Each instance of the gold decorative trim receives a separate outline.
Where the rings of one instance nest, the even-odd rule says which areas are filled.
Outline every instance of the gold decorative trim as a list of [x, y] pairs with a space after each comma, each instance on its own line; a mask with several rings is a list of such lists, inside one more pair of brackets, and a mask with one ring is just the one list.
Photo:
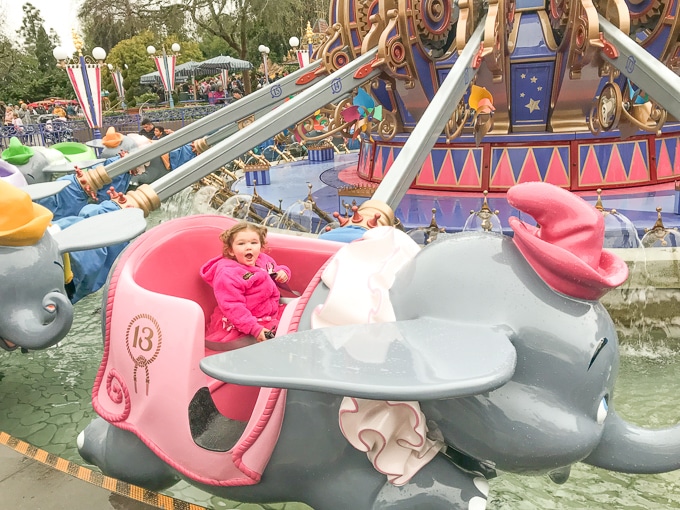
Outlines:
[[250, 116], [244, 118], [237, 121], [237, 125], [239, 130], [243, 129], [244, 128], [255, 121], [255, 119], [254, 115], [250, 115]]
[[160, 199], [153, 188], [147, 184], [142, 184], [135, 190], [129, 191], [124, 195], [111, 199], [114, 201], [122, 208], [126, 208], [135, 207], [140, 209], [144, 212], [144, 216], [147, 217], [151, 212], [160, 208], [161, 203]]
[[244, 173], [245, 172], [252, 172], [268, 170], [270, 169], [270, 165], [259, 162], [259, 163], [250, 164], [246, 164], [243, 168]]
[[192, 144], [192, 148], [193, 152], [197, 155], [199, 155], [209, 149], [209, 145], [206, 140], [206, 138], [196, 139]]
[[367, 185], [350, 185], [338, 189], [338, 195], [346, 197], [360, 197], [371, 198], [377, 189], [377, 186]]
[[[516, 12], [514, 21], [513, 26], [508, 38], [508, 48], [510, 55], [515, 51], [516, 45], [522, 14], [521, 12]], [[513, 59], [513, 64], [515, 61]]]
[[105, 166], [101, 165], [84, 172], [79, 169], [76, 172], [76, 178], [84, 193], [93, 198], [96, 198], [96, 192], [113, 181], [106, 171]]
[[548, 14], [545, 11], [541, 10], [537, 12], [541, 24], [545, 42], [547, 47], [552, 51], [557, 51], [559, 47], [554, 37], [553, 32]]

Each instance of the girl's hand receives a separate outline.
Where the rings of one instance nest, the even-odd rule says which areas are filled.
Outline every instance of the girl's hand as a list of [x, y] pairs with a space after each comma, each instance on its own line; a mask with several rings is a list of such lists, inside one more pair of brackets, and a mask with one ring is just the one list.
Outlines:
[[258, 342], [262, 342], [266, 340], [266, 334], [269, 330], [268, 331], [265, 327], [258, 335], [256, 339]]
[[281, 270], [279, 270], [276, 274], [275, 281], [282, 283], [284, 283], [288, 281], [288, 276], [285, 271]]

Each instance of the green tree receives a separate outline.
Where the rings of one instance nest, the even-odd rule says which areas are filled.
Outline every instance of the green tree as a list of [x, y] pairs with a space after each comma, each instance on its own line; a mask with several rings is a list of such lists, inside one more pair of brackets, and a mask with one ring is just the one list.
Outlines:
[[22, 42], [23, 50], [29, 55], [34, 55], [36, 59], [39, 72], [45, 72], [54, 68], [54, 59], [52, 54], [53, 48], [59, 44], [59, 38], [53, 30], [48, 34], [44, 26], [44, 20], [40, 14], [40, 11], [30, 3], [25, 3], [22, 8], [23, 12], [23, 18], [21, 27], [17, 32]]
[[145, 30], [150, 30], [156, 33], [163, 33], [176, 35], [180, 40], [187, 40], [191, 34], [188, 16], [184, 8], [180, 4], [170, 3], [166, 0], [83, 0], [78, 12], [78, 16], [84, 35], [85, 44], [89, 47], [100, 46], [109, 51], [121, 41], [132, 38]]
[[[329, 7], [329, 0], [278, 0], [275, 4], [268, 0], [182, 0], [186, 9], [190, 14], [200, 33], [223, 40], [238, 58], [255, 63], [260, 62], [261, 57], [257, 49], [260, 44], [266, 44], [271, 50], [270, 59], [280, 62], [288, 51], [288, 40], [292, 35], [301, 36], [307, 21], [313, 22], [319, 17], [325, 17]], [[250, 72], [244, 72], [244, 81], [247, 93], [251, 91]]]
[[16, 102], [22, 99], [26, 101], [39, 100], [49, 96], [74, 97], [72, 89], [64, 72], [57, 68], [52, 53], [53, 48], [59, 41], [53, 31], [49, 35], [44, 28], [44, 22], [39, 11], [32, 4], [28, 3], [23, 6], [24, 16], [21, 28], [18, 32], [19, 38], [13, 39], [6, 35], [9, 28], [5, 25], [0, 25], [0, 98], [7, 102]]
[[[249, 36], [254, 34], [254, 25], [261, 0], [183, 0], [185, 6], [195, 24], [203, 33], [226, 42], [227, 46], [241, 59], [248, 60], [249, 46], [256, 44]], [[250, 73], [245, 70], [243, 80], [247, 93], [251, 92]]]
[[[180, 40], [175, 36], [169, 36], [163, 39], [151, 31], [147, 30], [135, 36], [119, 42], [110, 52], [107, 58], [107, 62], [123, 70], [125, 91], [125, 102], [134, 107], [134, 97], [149, 91], [149, 87], [139, 84], [140, 76], [157, 70], [154, 62], [147, 53], [147, 47], [151, 45], [159, 49], [164, 46], [168, 50], [176, 41], [181, 47], [181, 52], [177, 59], [177, 65], [191, 60], [200, 61], [204, 59], [197, 41]], [[104, 85], [109, 91], [116, 90], [109, 73], [104, 71]]]

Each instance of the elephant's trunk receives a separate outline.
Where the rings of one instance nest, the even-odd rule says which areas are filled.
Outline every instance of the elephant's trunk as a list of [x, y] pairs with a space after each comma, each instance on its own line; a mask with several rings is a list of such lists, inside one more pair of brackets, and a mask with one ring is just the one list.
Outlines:
[[59, 292], [50, 292], [42, 299], [42, 308], [35, 310], [24, 308], [9, 313], [4, 319], [5, 323], [0, 335], [4, 340], [24, 348], [33, 350], [44, 349], [57, 343], [69, 333], [73, 320], [73, 306], [65, 295]]
[[666, 472], [680, 469], [680, 425], [668, 428], [655, 430], [642, 428], [631, 424], [625, 421], [611, 409], [607, 417], [601, 442], [597, 447], [583, 462], [597, 467], [620, 472], [646, 474]]

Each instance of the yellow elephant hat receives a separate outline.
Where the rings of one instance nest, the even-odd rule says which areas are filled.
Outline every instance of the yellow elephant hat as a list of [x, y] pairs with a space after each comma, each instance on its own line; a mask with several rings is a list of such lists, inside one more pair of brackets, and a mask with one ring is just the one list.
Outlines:
[[22, 190], [0, 179], [0, 246], [26, 246], [35, 244], [42, 238], [53, 217], [52, 211], [33, 202], [28, 194]]
[[102, 142], [103, 145], [108, 148], [116, 148], [122, 143], [123, 139], [123, 135], [115, 130], [116, 129], [112, 126], [108, 128], [105, 136], [103, 137]]

